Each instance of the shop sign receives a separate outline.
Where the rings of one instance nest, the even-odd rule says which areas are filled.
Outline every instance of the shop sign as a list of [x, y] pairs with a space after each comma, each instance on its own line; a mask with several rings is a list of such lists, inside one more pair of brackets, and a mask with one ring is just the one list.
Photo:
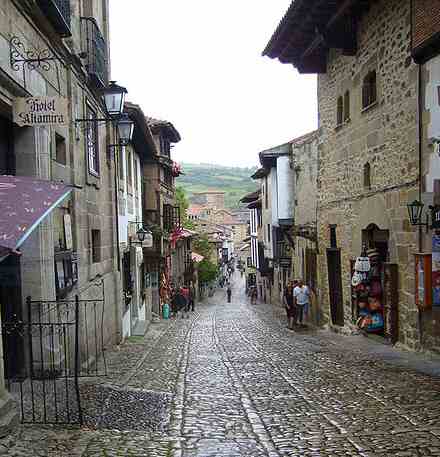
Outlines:
[[62, 97], [20, 97], [15, 99], [13, 105], [13, 121], [20, 126], [29, 126], [68, 125], [68, 106], [67, 99]]

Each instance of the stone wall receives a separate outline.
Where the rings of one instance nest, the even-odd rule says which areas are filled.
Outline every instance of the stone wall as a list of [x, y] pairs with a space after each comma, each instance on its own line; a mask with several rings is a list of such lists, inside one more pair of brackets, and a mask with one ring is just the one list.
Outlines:
[[[358, 51], [355, 57], [342, 56], [338, 51], [330, 51], [326, 74], [318, 75], [318, 95], [320, 126], [322, 130], [322, 142], [319, 152], [318, 204], [319, 278], [324, 319], [328, 322], [330, 313], [327, 271], [326, 248], [330, 246], [329, 224], [337, 224], [337, 241], [341, 250], [344, 317], [347, 326], [352, 320], [350, 290], [350, 260], [359, 255], [362, 247], [362, 231], [372, 223], [382, 230], [389, 230], [389, 261], [399, 265], [399, 341], [413, 347], [417, 345], [416, 336], [417, 311], [414, 302], [414, 263], [412, 254], [416, 249], [416, 231], [409, 225], [406, 204], [418, 196], [417, 96], [418, 70], [411, 58], [410, 35], [411, 29], [410, 0], [383, 0], [374, 3], [360, 21], [358, 31]], [[367, 73], [374, 69], [377, 75], [377, 102], [362, 110], [362, 82]], [[346, 92], [350, 92], [350, 119], [337, 127], [337, 98]], [[369, 164], [370, 178], [365, 181], [365, 164]]]

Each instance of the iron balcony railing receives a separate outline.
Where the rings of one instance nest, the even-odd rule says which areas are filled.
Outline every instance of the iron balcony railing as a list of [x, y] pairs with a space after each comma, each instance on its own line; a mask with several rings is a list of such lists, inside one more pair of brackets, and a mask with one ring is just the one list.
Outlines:
[[71, 30], [71, 15], [70, 0], [37, 0], [38, 5], [43, 12], [51, 23], [57, 32], [59, 34], [63, 37], [68, 37], [72, 35]]
[[94, 18], [86, 17], [81, 18], [83, 37], [83, 49], [85, 53], [85, 63], [88, 74], [94, 84], [99, 87], [106, 87], [108, 80], [107, 49], [106, 42]]

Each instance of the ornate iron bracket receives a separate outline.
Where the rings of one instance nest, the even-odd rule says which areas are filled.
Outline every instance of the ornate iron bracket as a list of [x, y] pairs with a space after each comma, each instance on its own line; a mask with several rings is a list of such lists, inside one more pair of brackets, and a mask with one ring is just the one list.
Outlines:
[[13, 36], [10, 41], [10, 63], [12, 70], [16, 71], [20, 70], [21, 64], [24, 68], [25, 64], [29, 70], [33, 70], [40, 68], [45, 71], [49, 71], [52, 67], [50, 62], [58, 60], [49, 49], [27, 50], [24, 45], [17, 36]]

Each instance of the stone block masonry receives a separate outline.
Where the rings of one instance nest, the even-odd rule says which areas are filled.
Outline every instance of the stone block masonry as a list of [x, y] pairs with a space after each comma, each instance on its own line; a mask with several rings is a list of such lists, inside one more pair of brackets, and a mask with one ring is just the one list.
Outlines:
[[[318, 94], [319, 114], [322, 139], [319, 154], [318, 194], [319, 280], [323, 316], [326, 322], [330, 322], [329, 288], [327, 270], [326, 250], [330, 245], [329, 224], [336, 224], [338, 246], [341, 250], [341, 259], [344, 317], [344, 322], [347, 327], [352, 321], [350, 278], [350, 260], [359, 255], [366, 240], [365, 230], [374, 226], [388, 236], [388, 261], [399, 265], [399, 341], [407, 346], [417, 347], [414, 293], [414, 261], [412, 253], [417, 251], [416, 231], [409, 225], [406, 204], [418, 196], [418, 177], [417, 108], [418, 104], [417, 69], [411, 58], [411, 0], [383, 0], [374, 3], [358, 23], [358, 51], [355, 57], [343, 56], [339, 51], [330, 50], [326, 73], [318, 76]], [[363, 107], [363, 86], [365, 78], [372, 71], [376, 72], [376, 101], [367, 107]], [[350, 95], [349, 119], [337, 127], [337, 99], [348, 91]]]

